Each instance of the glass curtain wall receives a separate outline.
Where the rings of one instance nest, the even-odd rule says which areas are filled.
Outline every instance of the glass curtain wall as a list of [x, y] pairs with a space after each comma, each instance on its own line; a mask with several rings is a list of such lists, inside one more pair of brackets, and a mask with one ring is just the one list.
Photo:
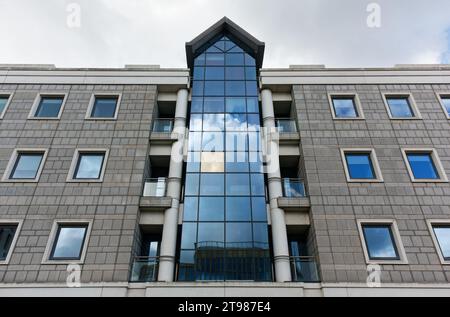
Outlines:
[[272, 279], [272, 269], [269, 248], [269, 241], [264, 180], [260, 149], [260, 117], [255, 59], [247, 53], [227, 36], [221, 36], [207, 45], [194, 60], [193, 81], [189, 128], [189, 149], [185, 180], [184, 211], [179, 259], [178, 280], [184, 281], [207, 280], [238, 280], [267, 281]]

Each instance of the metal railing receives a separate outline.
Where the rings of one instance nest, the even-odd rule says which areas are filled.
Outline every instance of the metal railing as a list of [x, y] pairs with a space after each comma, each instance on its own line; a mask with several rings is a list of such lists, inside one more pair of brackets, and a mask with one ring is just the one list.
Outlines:
[[279, 133], [293, 133], [298, 132], [297, 126], [295, 120], [290, 118], [279, 118], [281, 119], [276, 119], [276, 126]]
[[161, 178], [149, 178], [144, 180], [143, 196], [146, 197], [164, 197], [166, 193], [166, 182], [167, 184], [166, 178], [159, 177]]
[[283, 178], [282, 183], [283, 181], [283, 196], [289, 198], [297, 198], [306, 197], [306, 193], [304, 181], [303, 179], [293, 178]]
[[135, 256], [133, 262], [132, 269], [131, 271], [130, 282], [152, 282], [157, 280], [159, 257]]
[[152, 132], [167, 133], [171, 133], [173, 129], [174, 121], [173, 119], [154, 119], [153, 123]]
[[313, 256], [291, 256], [290, 259], [292, 277], [292, 281], [297, 282], [320, 282], [319, 272], [316, 258]]

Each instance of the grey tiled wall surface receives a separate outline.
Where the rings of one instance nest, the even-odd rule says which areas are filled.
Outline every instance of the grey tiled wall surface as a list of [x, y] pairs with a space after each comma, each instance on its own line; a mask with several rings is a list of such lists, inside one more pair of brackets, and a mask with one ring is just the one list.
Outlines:
[[[14, 92], [14, 97], [0, 125], [0, 174], [2, 175], [15, 148], [49, 148], [48, 156], [38, 183], [0, 183], [0, 219], [24, 219], [23, 226], [9, 265], [0, 265], [0, 283], [64, 282], [67, 278], [66, 265], [41, 264], [47, 242], [54, 220], [93, 220], [93, 225], [82, 270], [82, 282], [113, 281], [128, 281], [133, 242], [139, 214], [138, 207], [151, 124], [156, 95], [156, 86], [138, 85], [0, 85], [0, 91]], [[110, 150], [103, 183], [67, 183], [66, 180], [74, 153], [76, 148], [105, 148]], [[68, 93], [68, 98], [60, 120], [26, 120], [38, 92], [55, 92]], [[92, 93], [107, 93], [121, 93], [122, 97], [117, 120], [109, 121], [84, 120]]]
[[[314, 228], [323, 282], [365, 282], [367, 277], [366, 263], [357, 225], [357, 219], [396, 219], [407, 256], [408, 265], [382, 265], [382, 282], [446, 283], [450, 281], [450, 266], [441, 265], [438, 254], [427, 226], [426, 219], [450, 219], [450, 184], [412, 183], [401, 154], [401, 148], [417, 147], [436, 148], [447, 175], [450, 171], [450, 125], [439, 103], [435, 91], [450, 91], [450, 85], [301, 85], [292, 87], [300, 132], [311, 203], [311, 216]], [[374, 148], [384, 179], [384, 183], [347, 183], [339, 148]], [[411, 92], [424, 120], [390, 120], [382, 98], [382, 92]], [[365, 117], [363, 121], [341, 121], [332, 119], [327, 93], [358, 93]]]

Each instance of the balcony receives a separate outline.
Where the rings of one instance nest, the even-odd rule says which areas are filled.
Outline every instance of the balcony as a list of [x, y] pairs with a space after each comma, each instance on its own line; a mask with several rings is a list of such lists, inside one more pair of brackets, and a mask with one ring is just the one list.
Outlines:
[[279, 133], [279, 138], [280, 144], [296, 144], [300, 141], [300, 137], [298, 132], [297, 125], [295, 119], [287, 118], [277, 118], [275, 121], [277, 129]]
[[140, 201], [140, 207], [148, 209], [166, 209], [171, 207], [172, 200], [166, 196], [167, 179], [163, 177], [158, 178], [149, 178], [144, 180], [143, 192]]
[[170, 118], [157, 118], [159, 119], [154, 119], [152, 128], [151, 133], [150, 139], [153, 143], [157, 142], [162, 143], [169, 143], [173, 142], [176, 138], [172, 134], [173, 129], [174, 125], [174, 120]]
[[316, 258], [313, 256], [291, 256], [290, 259], [292, 279], [293, 282], [298, 282], [315, 283], [320, 282], [319, 272]]
[[133, 261], [132, 269], [131, 271], [130, 282], [152, 282], [157, 280], [159, 259], [160, 258], [156, 257], [136, 256]]
[[304, 180], [297, 178], [282, 178], [283, 193], [283, 197], [278, 198], [278, 204], [280, 208], [285, 209], [296, 209], [301, 211], [305, 211], [309, 210], [310, 202], [306, 192]]

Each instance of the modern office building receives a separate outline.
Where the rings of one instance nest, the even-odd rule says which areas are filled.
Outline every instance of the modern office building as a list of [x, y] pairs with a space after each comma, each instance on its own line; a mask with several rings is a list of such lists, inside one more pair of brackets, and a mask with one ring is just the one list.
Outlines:
[[0, 73], [0, 296], [17, 295], [82, 296], [377, 296], [450, 295], [450, 187], [447, 176], [450, 171], [450, 65], [401, 65], [391, 68], [328, 68], [318, 65], [298, 65], [283, 69], [262, 69], [265, 45], [225, 17], [186, 45], [187, 69], [165, 69], [155, 66], [131, 65], [121, 69], [68, 69], [45, 65], [1, 65]]

